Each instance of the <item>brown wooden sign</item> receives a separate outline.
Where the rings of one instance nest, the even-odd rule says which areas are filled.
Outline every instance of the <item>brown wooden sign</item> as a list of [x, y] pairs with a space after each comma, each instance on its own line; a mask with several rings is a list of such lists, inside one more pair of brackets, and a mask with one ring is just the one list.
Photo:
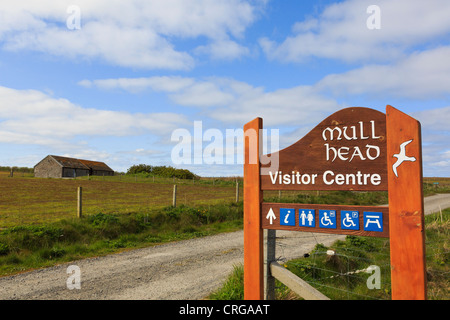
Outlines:
[[263, 203], [261, 211], [262, 215], [262, 228], [266, 229], [323, 233], [362, 236], [380, 237], [389, 238], [389, 207], [337, 205], [291, 204], [293, 203]]
[[[387, 190], [386, 139], [386, 115], [373, 109], [355, 107], [341, 110], [328, 117], [304, 137], [289, 147], [274, 154], [268, 155], [267, 158], [271, 160], [271, 164], [261, 165], [261, 186], [263, 190]], [[278, 166], [273, 163], [278, 159]]]
[[[423, 196], [422, 191], [422, 164], [420, 122], [387, 105], [386, 114], [375, 110], [357, 107], [344, 109], [329, 116], [304, 137], [292, 145], [276, 153], [263, 156], [261, 152], [261, 131], [263, 127], [262, 119], [258, 117], [244, 126], [244, 298], [248, 300], [263, 299], [263, 229], [270, 229], [382, 237], [390, 237], [392, 299], [426, 299], [426, 287]], [[322, 190], [389, 191], [389, 207], [304, 204], [263, 203], [263, 190]]]

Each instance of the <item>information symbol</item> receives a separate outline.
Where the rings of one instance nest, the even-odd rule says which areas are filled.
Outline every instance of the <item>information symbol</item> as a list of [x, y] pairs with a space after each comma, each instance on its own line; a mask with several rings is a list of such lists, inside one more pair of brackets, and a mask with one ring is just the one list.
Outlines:
[[291, 226], [295, 226], [295, 209], [287, 208], [280, 208], [280, 225]]

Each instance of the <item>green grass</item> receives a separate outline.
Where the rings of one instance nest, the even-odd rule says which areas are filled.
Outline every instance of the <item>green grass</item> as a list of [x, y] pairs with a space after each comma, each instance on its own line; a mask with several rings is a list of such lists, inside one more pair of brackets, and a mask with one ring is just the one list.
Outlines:
[[[80, 185], [83, 189], [83, 214], [88, 215], [93, 215], [99, 212], [110, 214], [127, 214], [135, 212], [144, 212], [160, 210], [172, 204], [173, 186], [173, 179], [163, 178], [155, 178], [155, 182], [150, 178], [145, 178], [125, 177], [116, 176], [112, 177], [91, 177], [89, 181], [87, 177], [72, 179], [46, 179], [15, 175], [12, 179], [5, 172], [0, 172], [0, 230], [10, 227], [28, 225], [38, 225], [75, 217], [77, 213], [77, 189]], [[204, 182], [180, 180], [174, 179], [177, 186], [177, 205], [195, 206], [213, 205], [230, 202], [235, 199], [235, 185], [227, 180], [213, 184]]]
[[244, 298], [243, 276], [244, 272], [242, 263], [234, 266], [231, 274], [224, 283], [221, 288], [211, 294], [208, 298], [212, 300], [243, 300]]
[[45, 224], [10, 227], [0, 231], [0, 275], [7, 275], [32, 269], [51, 266], [56, 264], [94, 256], [99, 256], [123, 250], [145, 247], [157, 244], [206, 236], [222, 232], [236, 231], [242, 228], [242, 202], [240, 203], [227, 203], [207, 206], [191, 207], [182, 205], [178, 207], [166, 207], [156, 212], [120, 214], [108, 214], [102, 213], [86, 216], [81, 219], [73, 218]]
[[301, 192], [283, 191], [283, 192], [280, 198], [278, 192], [271, 191], [264, 193], [264, 201], [268, 202], [289, 203], [321, 204], [336, 204], [359, 205], [382, 205], [388, 203], [388, 196], [387, 192], [366, 192], [344, 191], [331, 191], [313, 192], [309, 191]]
[[[337, 241], [328, 247], [318, 243], [312, 251], [305, 257], [286, 262], [284, 266], [292, 272], [309, 283], [331, 299], [336, 300], [391, 299], [389, 239], [366, 237], [347, 236], [344, 241]], [[427, 295], [429, 300], [446, 300], [450, 299], [449, 287], [450, 257], [449, 251], [450, 243], [449, 231], [450, 223], [450, 209], [446, 209], [441, 213], [425, 216], [426, 236]], [[241, 265], [234, 269], [232, 274], [222, 287], [208, 297], [211, 299], [241, 300], [243, 289], [243, 269]], [[363, 271], [355, 273], [356, 270], [364, 270], [373, 265], [380, 267], [381, 283], [380, 289], [368, 289], [367, 282], [372, 274]], [[276, 298], [282, 300], [299, 298], [285, 286], [277, 281]], [[330, 249], [336, 253], [332, 255], [327, 254]]]

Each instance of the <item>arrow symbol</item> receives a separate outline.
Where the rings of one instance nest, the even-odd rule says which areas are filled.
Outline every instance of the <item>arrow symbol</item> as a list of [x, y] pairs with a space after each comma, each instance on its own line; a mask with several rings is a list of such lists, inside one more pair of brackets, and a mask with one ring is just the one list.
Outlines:
[[270, 220], [270, 224], [272, 225], [273, 223], [273, 219], [276, 219], [275, 213], [273, 211], [271, 207], [266, 217], [266, 219]]

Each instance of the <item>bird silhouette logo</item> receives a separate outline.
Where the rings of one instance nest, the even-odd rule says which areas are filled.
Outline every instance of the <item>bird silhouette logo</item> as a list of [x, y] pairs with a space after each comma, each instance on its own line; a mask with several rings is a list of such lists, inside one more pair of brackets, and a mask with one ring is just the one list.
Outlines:
[[412, 142], [414, 140], [410, 140], [405, 142], [400, 145], [400, 153], [398, 154], [394, 154], [393, 157], [396, 157], [398, 160], [394, 163], [392, 167], [394, 173], [398, 178], [398, 174], [397, 169], [404, 161], [408, 161], [415, 162], [416, 160], [416, 158], [414, 157], [410, 157], [406, 156], [406, 146]]

